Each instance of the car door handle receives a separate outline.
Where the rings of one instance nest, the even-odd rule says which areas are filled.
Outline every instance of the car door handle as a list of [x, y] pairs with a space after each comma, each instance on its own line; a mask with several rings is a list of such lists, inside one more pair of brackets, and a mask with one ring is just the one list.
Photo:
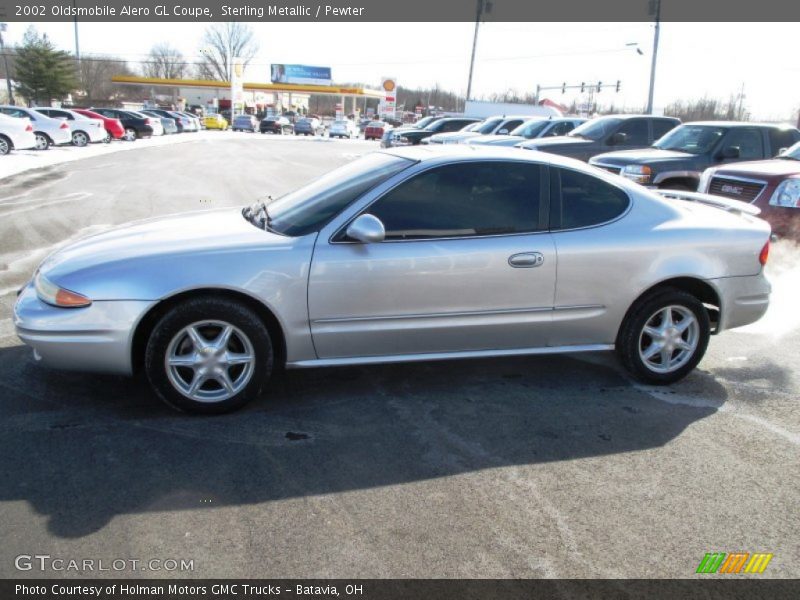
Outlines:
[[508, 263], [511, 267], [520, 268], [528, 268], [537, 267], [543, 264], [544, 260], [544, 256], [538, 252], [527, 252], [515, 254], [509, 257]]

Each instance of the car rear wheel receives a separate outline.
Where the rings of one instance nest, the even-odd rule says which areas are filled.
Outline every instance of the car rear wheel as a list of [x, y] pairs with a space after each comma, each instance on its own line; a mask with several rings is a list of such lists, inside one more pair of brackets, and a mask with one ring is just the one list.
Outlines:
[[708, 313], [700, 301], [692, 295], [677, 289], [664, 289], [644, 297], [631, 309], [622, 326], [617, 341], [617, 351], [624, 366], [636, 378], [649, 384], [666, 385], [680, 380], [693, 370], [705, 354], [710, 336], [710, 323]]
[[126, 141], [135, 141], [137, 138], [136, 130], [133, 128], [126, 128], [123, 135], [123, 139]]
[[9, 139], [4, 136], [0, 135], [0, 156], [9, 154], [11, 147], [11, 143]]
[[40, 132], [35, 132], [35, 150], [48, 150], [50, 146], [50, 141], [49, 137], [45, 134]]
[[220, 298], [198, 298], [179, 304], [166, 313], [154, 328], [147, 345], [145, 355], [145, 370], [150, 383], [161, 399], [174, 408], [188, 412], [202, 414], [219, 414], [237, 409], [256, 397], [271, 373], [273, 362], [273, 350], [269, 333], [260, 318], [250, 309], [236, 302]]
[[89, 143], [89, 139], [86, 133], [81, 131], [77, 131], [72, 134], [72, 145], [79, 147], [84, 147]]
[[106, 134], [104, 138], [103, 137], [103, 142], [107, 144], [111, 142], [113, 138], [113, 137], [110, 132], [106, 132]]

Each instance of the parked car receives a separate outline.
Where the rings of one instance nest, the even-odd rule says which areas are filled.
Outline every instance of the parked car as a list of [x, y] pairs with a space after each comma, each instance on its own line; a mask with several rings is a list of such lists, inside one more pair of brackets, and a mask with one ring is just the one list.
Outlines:
[[76, 112], [66, 109], [47, 107], [34, 107], [33, 110], [48, 117], [67, 122], [70, 129], [72, 145], [82, 147], [90, 143], [107, 142], [107, 134], [102, 120], [88, 117]]
[[[189, 122], [184, 128], [184, 132], [197, 132], [205, 128], [205, 117], [201, 118], [196, 115], [183, 111], [172, 111], [185, 119]], [[228, 122], [230, 122], [220, 112], [219, 114]]]
[[[775, 159], [710, 167], [702, 174], [697, 191], [752, 203], [762, 211], [760, 216], [769, 222], [775, 235], [800, 241], [800, 141], [778, 155]], [[787, 136], [784, 131], [776, 130], [771, 132], [771, 144], [778, 145], [784, 143]]]
[[380, 140], [386, 132], [393, 128], [384, 121], [370, 121], [364, 130], [365, 140], [371, 140], [373, 139]]
[[118, 119], [122, 123], [124, 130], [122, 138], [126, 141], [134, 141], [140, 138], [152, 137], [154, 130], [153, 126], [154, 118], [143, 115], [140, 115], [128, 110], [101, 107], [101, 108], [92, 107], [90, 110], [106, 117]]
[[366, 118], [362, 118], [359, 120], [358, 127], [359, 133], [363, 133], [372, 121], [372, 119]]
[[642, 149], [650, 146], [670, 130], [680, 124], [680, 119], [668, 117], [655, 117], [647, 115], [613, 115], [593, 119], [576, 128], [564, 136], [532, 140], [518, 144], [519, 148], [548, 152], [585, 161], [596, 155], [613, 150]]
[[483, 121], [480, 126], [469, 131], [462, 130], [458, 132], [439, 134], [429, 137], [421, 143], [440, 143], [444, 144], [459, 143], [463, 143], [470, 139], [488, 135], [499, 135], [506, 136], [526, 121], [528, 117], [512, 116], [499, 116], [495, 117], [490, 117]]
[[259, 122], [254, 115], [240, 114], [235, 117], [232, 127], [233, 131], [244, 131], [255, 132], [259, 130]]
[[178, 128], [176, 123], [176, 119], [169, 117], [165, 117], [158, 113], [152, 110], [144, 110], [140, 111], [136, 111], [147, 116], [152, 117], [157, 120], [160, 124], [164, 135], [174, 134], [178, 133]]
[[298, 368], [476, 357], [616, 350], [624, 366], [636, 379], [664, 385], [686, 376], [703, 357], [711, 334], [755, 322], [767, 311], [771, 287], [764, 275], [771, 229], [754, 215], [756, 208], [734, 200], [673, 191], [656, 192], [568, 158], [516, 150], [454, 146], [451, 151], [417, 148], [369, 153], [271, 203], [198, 212], [142, 221], [68, 244], [47, 257], [17, 297], [13, 316], [18, 337], [34, 349], [37, 362], [65, 368], [123, 374], [144, 372], [156, 393], [169, 404], [187, 411], [214, 413], [236, 409], [268, 388], [271, 373], [278, 367]]
[[26, 118], [16, 118], [10, 117], [4, 114], [0, 114], [0, 155], [7, 155], [13, 150], [21, 150], [36, 148], [36, 137], [30, 119]]
[[111, 118], [87, 109], [73, 108], [73, 111], [87, 117], [100, 119], [103, 123], [106, 133], [105, 141], [109, 142], [113, 139], [121, 139], [124, 134], [124, 128], [120, 120], [116, 118]]
[[176, 127], [177, 133], [183, 133], [187, 128], [192, 129], [192, 124], [188, 116], [164, 109], [159, 109], [155, 108], [153, 109], [149, 109], [145, 112], [157, 115], [163, 119], [170, 119], [174, 121]]
[[61, 145], [70, 144], [72, 140], [71, 130], [67, 122], [59, 119], [54, 119], [29, 108], [4, 105], [0, 105], [0, 113], [10, 117], [23, 118], [27, 118], [33, 127], [36, 143], [35, 148], [38, 150], [47, 150], [52, 145]]
[[397, 128], [387, 133], [385, 133], [381, 140], [381, 147], [386, 147], [416, 145], [426, 138], [439, 133], [456, 132], [472, 124], [482, 121], [482, 119], [466, 117], [452, 117], [436, 119], [421, 129], [412, 127], [406, 128]]
[[146, 122], [152, 127], [152, 136], [162, 136], [166, 133], [160, 116], [154, 116], [146, 114], [141, 111], [128, 110], [127, 112], [132, 115], [146, 120]]
[[333, 138], [335, 137], [351, 139], [355, 137], [356, 139], [359, 135], [359, 131], [357, 126], [352, 120], [337, 120], [332, 123], [329, 132], [329, 137]]
[[291, 134], [294, 130], [294, 126], [287, 117], [279, 116], [281, 117], [267, 117], [261, 120], [259, 129], [262, 134], [268, 133], [281, 134]]
[[[643, 185], [692, 191], [696, 190], [702, 173], [706, 168], [727, 163], [773, 158], [780, 151], [800, 140], [800, 131], [794, 128], [768, 124], [709, 121], [683, 124], [669, 132], [649, 149], [614, 152], [597, 155], [588, 162], [593, 165], [621, 175]], [[753, 197], [740, 199], [751, 201]]]
[[212, 114], [204, 117], [203, 121], [206, 129], [225, 130], [228, 126], [228, 121], [223, 117], [219, 114]]
[[463, 142], [472, 145], [483, 145], [512, 147], [527, 140], [561, 136], [565, 135], [580, 125], [586, 122], [586, 119], [569, 117], [557, 118], [540, 118], [531, 119], [526, 121], [507, 135], [488, 135], [470, 138]]
[[320, 120], [313, 118], [299, 118], [294, 125], [294, 135], [310, 135], [314, 136], [324, 134], [324, 128]]

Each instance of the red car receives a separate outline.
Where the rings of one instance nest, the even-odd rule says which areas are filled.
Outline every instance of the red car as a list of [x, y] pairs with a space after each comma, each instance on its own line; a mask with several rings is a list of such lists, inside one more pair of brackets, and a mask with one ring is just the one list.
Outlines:
[[112, 139], [121, 139], [125, 132], [122, 123], [117, 119], [108, 117], [87, 109], [79, 109], [75, 108], [74, 111], [87, 117], [98, 119], [102, 120], [107, 134], [106, 142]]
[[365, 136], [365, 140], [375, 139], [380, 140], [383, 136], [385, 131], [391, 128], [391, 126], [384, 122], [380, 121], [371, 121], [367, 126], [364, 131]]
[[769, 222], [775, 235], [800, 241], [800, 141], [770, 160], [736, 163], [708, 169], [704, 172], [698, 188], [699, 192], [736, 199], [752, 203], [761, 209], [760, 217]]

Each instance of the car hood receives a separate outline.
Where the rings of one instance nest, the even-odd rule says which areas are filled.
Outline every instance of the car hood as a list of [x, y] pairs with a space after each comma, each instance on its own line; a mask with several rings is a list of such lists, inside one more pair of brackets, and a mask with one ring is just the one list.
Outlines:
[[108, 272], [121, 264], [141, 263], [143, 269], [167, 257], [212, 254], [250, 247], [267, 248], [273, 246], [277, 247], [288, 245], [293, 238], [273, 234], [257, 228], [243, 218], [240, 207], [193, 212], [136, 222], [76, 241], [52, 253], [40, 266], [41, 272], [51, 280], [67, 287], [66, 279], [72, 279], [78, 274], [97, 269]]
[[773, 159], [771, 160], [744, 162], [722, 166], [715, 170], [715, 174], [732, 174], [764, 176], [787, 176], [800, 174], [800, 161], [788, 159]]
[[528, 138], [522, 136], [510, 135], [486, 135], [478, 138], [469, 140], [469, 145], [492, 145], [513, 146], [521, 142], [527, 141]]
[[601, 154], [594, 157], [589, 161], [593, 164], [600, 163], [607, 165], [615, 165], [622, 166], [632, 164], [649, 164], [661, 161], [670, 161], [678, 159], [691, 159], [694, 155], [683, 152], [665, 150], [654, 148], [631, 150], [619, 151]]
[[567, 146], [588, 145], [596, 143], [595, 141], [578, 137], [568, 136], [558, 136], [545, 139], [535, 139], [522, 143], [521, 146], [527, 149], [539, 149], [546, 150], [550, 148]]
[[481, 134], [476, 132], [449, 132], [447, 133], [436, 134], [430, 137], [431, 142], [444, 142], [444, 143], [456, 141], [469, 138], [481, 136]]

